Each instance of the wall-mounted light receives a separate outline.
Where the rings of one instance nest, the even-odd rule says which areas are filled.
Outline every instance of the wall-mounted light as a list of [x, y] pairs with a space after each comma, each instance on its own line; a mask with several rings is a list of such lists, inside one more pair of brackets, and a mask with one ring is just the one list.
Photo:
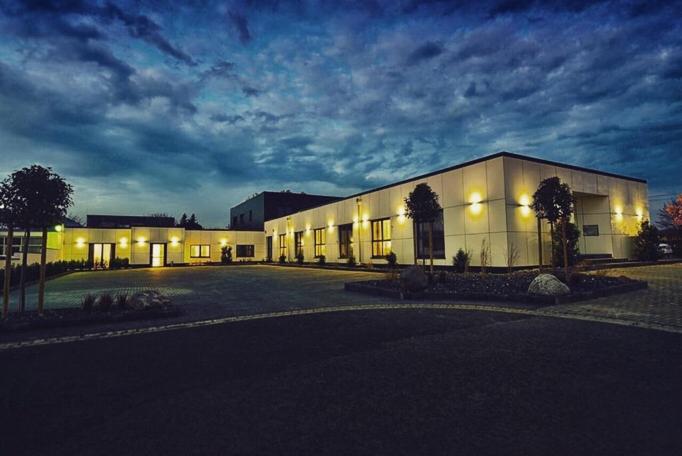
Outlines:
[[227, 240], [225, 239], [221, 239], [220, 242], [221, 247], [225, 247], [227, 244]]
[[333, 221], [329, 221], [331, 222], [328, 222], [328, 230], [331, 234], [332, 231], [333, 233], [334, 227]]
[[56, 232], [62, 232], [63, 230], [63, 225], [56, 225], [54, 228]]
[[77, 238], [76, 241], [76, 246], [77, 248], [81, 248], [84, 247], [85, 243], [85, 240], [82, 238]]
[[481, 204], [482, 200], [481, 194], [477, 192], [473, 192], [475, 193], [472, 193], [469, 199], [470, 207], [472, 213], [474, 214], [478, 214], [481, 212], [482, 208]]
[[530, 202], [530, 198], [529, 196], [524, 194], [519, 199], [519, 203], [521, 214], [524, 217], [528, 217], [531, 213]]
[[623, 218], [623, 208], [619, 206], [616, 207], [614, 212], [615, 218], [617, 221], [621, 221]]
[[310, 235], [311, 231], [311, 225], [308, 223], [305, 228], [306, 235]]
[[405, 207], [400, 205], [397, 211], [398, 221], [399, 224], [403, 224], [405, 222], [406, 218], [405, 211]]
[[138, 247], [139, 246], [143, 246], [145, 243], [146, 239], [143, 237], [139, 237], [137, 240]]
[[119, 244], [121, 248], [126, 248], [128, 244], [128, 241], [126, 237], [121, 237], [119, 241]]
[[179, 241], [177, 237], [172, 237], [171, 240], [171, 245], [173, 246], [177, 246]]
[[640, 222], [643, 218], [643, 209], [641, 208], [637, 208], [636, 211], [636, 216]]

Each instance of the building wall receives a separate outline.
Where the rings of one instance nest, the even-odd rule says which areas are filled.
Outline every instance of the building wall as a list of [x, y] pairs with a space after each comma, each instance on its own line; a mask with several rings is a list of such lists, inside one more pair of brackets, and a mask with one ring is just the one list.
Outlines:
[[[314, 229], [324, 227], [327, 233], [326, 258], [327, 262], [346, 262], [339, 258], [338, 225], [353, 223], [353, 247], [357, 262], [385, 264], [383, 259], [371, 258], [371, 220], [390, 217], [391, 231], [391, 248], [396, 255], [399, 263], [408, 264], [414, 261], [413, 222], [404, 216], [404, 200], [418, 183], [425, 182], [438, 194], [443, 211], [445, 236], [445, 258], [433, 260], [436, 265], [451, 265], [453, 257], [460, 248], [471, 253], [471, 265], [479, 267], [482, 248], [489, 249], [491, 266], [507, 266], [507, 259], [516, 251], [514, 266], [538, 265], [537, 219], [529, 205], [541, 179], [557, 176], [571, 187], [578, 199], [575, 221], [581, 230], [584, 224], [599, 224], [599, 236], [581, 237], [581, 253], [606, 253], [618, 258], [627, 257], [630, 251], [630, 237], [636, 234], [638, 222], [649, 217], [646, 183], [579, 170], [569, 167], [504, 156], [498, 157], [359, 195], [360, 206], [354, 197], [265, 222], [266, 236], [273, 236], [273, 259], [279, 258], [279, 234], [285, 234], [288, 259], [294, 260], [294, 232], [303, 231], [303, 252], [307, 262], [314, 258]], [[546, 265], [550, 257], [549, 224], [542, 223], [543, 258]]]
[[[90, 252], [90, 244], [114, 244], [114, 257], [128, 259], [131, 265], [142, 266], [150, 264], [151, 244], [165, 244], [166, 261], [167, 265], [176, 264], [194, 264], [220, 261], [222, 246], [232, 246], [233, 261], [244, 260], [259, 261], [265, 258], [264, 236], [262, 231], [198, 230], [186, 230], [182, 228], [164, 228], [134, 227], [132, 228], [65, 228], [60, 232], [49, 232], [48, 237], [47, 262], [63, 260], [87, 260]], [[190, 252], [192, 244], [201, 245], [209, 245], [210, 254], [208, 258], [191, 258]], [[253, 245], [253, 256], [237, 257], [237, 245]], [[28, 261], [32, 263], [39, 262], [41, 255], [30, 253]], [[19, 256], [12, 261], [16, 264], [20, 261]], [[39, 236], [41, 233], [34, 232], [31, 236]]]

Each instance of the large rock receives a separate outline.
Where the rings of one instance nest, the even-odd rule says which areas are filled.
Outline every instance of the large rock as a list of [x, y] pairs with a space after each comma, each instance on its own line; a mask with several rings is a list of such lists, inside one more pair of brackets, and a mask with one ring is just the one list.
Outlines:
[[570, 288], [553, 275], [549, 274], [540, 274], [532, 281], [528, 289], [528, 293], [533, 294], [549, 296], [558, 296], [570, 293]]
[[169, 304], [170, 300], [155, 290], [144, 290], [146, 291], [137, 292], [128, 298], [128, 306], [133, 309], [138, 310], [142, 310], [162, 307]]
[[428, 279], [422, 268], [418, 266], [410, 266], [402, 271], [400, 275], [401, 285], [402, 283], [403, 288], [409, 291], [420, 291], [425, 289], [428, 285]]

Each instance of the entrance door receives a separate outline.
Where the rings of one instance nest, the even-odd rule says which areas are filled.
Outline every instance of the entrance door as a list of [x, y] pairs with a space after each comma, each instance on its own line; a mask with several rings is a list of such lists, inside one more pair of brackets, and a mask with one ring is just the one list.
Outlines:
[[273, 240], [272, 236], [268, 236], [266, 237], [267, 257], [267, 261], [270, 262], [272, 261], [272, 256]]
[[151, 267], [160, 267], [165, 266], [165, 252], [166, 244], [151, 244]]
[[112, 256], [113, 250], [112, 244], [94, 243], [96, 244], [92, 244], [92, 253], [93, 267], [96, 269], [105, 269], [109, 267]]

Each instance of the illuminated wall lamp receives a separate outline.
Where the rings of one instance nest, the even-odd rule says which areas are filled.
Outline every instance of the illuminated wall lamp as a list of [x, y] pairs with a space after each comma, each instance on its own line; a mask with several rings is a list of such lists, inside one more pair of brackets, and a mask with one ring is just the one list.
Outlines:
[[221, 247], [225, 247], [227, 245], [227, 241], [226, 239], [222, 239], [220, 242]]
[[141, 237], [137, 239], [137, 242], [138, 246], [142, 246], [144, 245], [146, 240], [145, 239], [144, 237]]
[[85, 244], [85, 243], [84, 239], [80, 238], [79, 237], [76, 241], [76, 247], [79, 248], [83, 248]]
[[128, 242], [127, 238], [124, 237], [119, 240], [119, 244], [121, 248], [126, 248], [128, 244]]
[[530, 198], [526, 195], [522, 195], [519, 200], [519, 204], [522, 217], [528, 217], [531, 213], [530, 202]]
[[171, 245], [175, 247], [176, 246], [177, 246], [179, 241], [177, 237], [172, 237], [171, 240]]

